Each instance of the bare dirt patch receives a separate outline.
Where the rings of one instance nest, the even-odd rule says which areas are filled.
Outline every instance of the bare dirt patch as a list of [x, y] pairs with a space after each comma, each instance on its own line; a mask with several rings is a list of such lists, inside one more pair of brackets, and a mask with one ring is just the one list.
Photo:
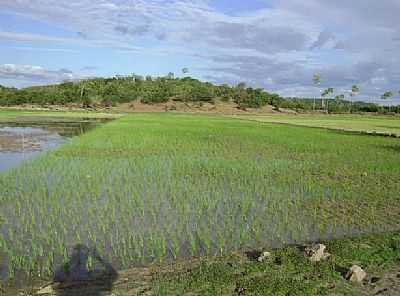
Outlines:
[[113, 110], [124, 112], [135, 112], [139, 113], [148, 112], [178, 112], [201, 113], [231, 114], [242, 114], [251, 113], [258, 114], [277, 113], [272, 106], [268, 105], [261, 108], [254, 108], [240, 109], [236, 103], [232, 102], [220, 102], [210, 103], [206, 102], [202, 103], [196, 102], [186, 102], [174, 101], [170, 101], [165, 103], [151, 104], [145, 104], [138, 101], [127, 103], [121, 104], [113, 108]]

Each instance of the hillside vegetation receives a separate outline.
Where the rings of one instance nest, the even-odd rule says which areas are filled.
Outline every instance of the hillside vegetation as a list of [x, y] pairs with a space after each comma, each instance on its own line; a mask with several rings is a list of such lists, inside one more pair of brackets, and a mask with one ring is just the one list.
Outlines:
[[154, 78], [149, 76], [145, 78], [138, 76], [130, 76], [126, 77], [98, 78], [73, 82], [64, 82], [60, 84], [26, 88], [21, 90], [3, 87], [0, 91], [0, 105], [37, 104], [41, 105], [52, 104], [63, 105], [71, 103], [79, 103], [86, 107], [94, 105], [112, 106], [119, 103], [124, 103], [139, 100], [143, 103], [151, 104], [158, 103], [163, 103], [170, 100], [188, 102], [214, 102], [215, 100], [228, 101], [235, 101], [241, 108], [252, 107], [259, 107], [269, 104], [278, 106], [281, 99], [278, 95], [269, 93], [261, 89], [256, 89], [248, 87], [243, 83], [235, 87], [224, 85], [217, 86], [208, 82], [204, 82], [188, 77], [183, 78], [163, 77]]
[[[190, 77], [176, 78], [171, 73], [165, 77], [154, 77], [148, 76], [144, 77], [136, 75], [126, 76], [119, 76], [108, 78], [96, 78], [78, 81], [68, 81], [58, 84], [43, 86], [38, 86], [21, 89], [0, 87], [0, 106], [11, 106], [29, 104], [42, 106], [55, 105], [68, 105], [77, 104], [81, 107], [111, 107], [122, 103], [139, 102], [146, 104], [152, 104], [172, 102], [198, 103], [200, 105], [204, 103], [227, 102], [235, 103], [238, 109], [255, 108], [271, 105], [277, 110], [281, 108], [292, 109], [300, 112], [307, 111], [321, 111], [331, 113], [348, 113], [359, 112], [400, 113], [400, 106], [381, 106], [371, 103], [347, 101], [343, 99], [324, 98], [319, 99], [301, 98], [283, 98], [278, 95], [259, 88], [247, 87], [244, 81], [235, 86], [225, 85], [215, 85], [209, 82], [203, 82]], [[326, 104], [330, 108], [324, 108]]]

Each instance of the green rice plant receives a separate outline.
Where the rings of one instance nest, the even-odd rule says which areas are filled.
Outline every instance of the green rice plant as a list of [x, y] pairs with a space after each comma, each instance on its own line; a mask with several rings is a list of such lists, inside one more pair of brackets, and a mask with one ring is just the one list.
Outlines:
[[399, 139], [346, 134], [323, 130], [238, 120], [220, 117], [171, 114], [144, 114], [126, 116], [98, 127], [60, 147], [7, 172], [0, 173], [0, 254], [6, 254], [10, 276], [18, 270], [49, 277], [57, 261], [68, 261], [67, 249], [78, 243], [92, 245], [118, 268], [185, 256], [198, 256], [213, 255], [247, 247], [269, 246], [274, 247], [289, 243], [354, 234], [379, 229], [398, 227], [400, 180], [400, 168]]

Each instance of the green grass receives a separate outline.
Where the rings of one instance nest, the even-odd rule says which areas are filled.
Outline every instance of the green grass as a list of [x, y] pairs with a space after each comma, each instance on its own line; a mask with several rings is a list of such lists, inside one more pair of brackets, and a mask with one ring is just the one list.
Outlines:
[[250, 115], [246, 115], [234, 116], [239, 118], [264, 122], [279, 123], [284, 123], [303, 126], [327, 128], [332, 129], [336, 129], [350, 131], [375, 132], [379, 134], [394, 134], [400, 137], [400, 118], [391, 116], [352, 115], [315, 115], [309, 114], [299, 115], [277, 114], [273, 114], [269, 115], [262, 115], [258, 116]]
[[358, 238], [334, 240], [327, 243], [327, 249], [332, 255], [328, 260], [316, 263], [310, 262], [298, 247], [290, 247], [272, 251], [272, 256], [265, 262], [260, 263], [256, 260], [251, 260], [238, 253], [214, 259], [202, 260], [193, 267], [184, 264], [171, 267], [169, 272], [158, 273], [153, 283], [154, 295], [240, 295], [240, 291], [245, 295], [269, 295], [273, 296], [282, 295], [300, 296], [329, 295], [372, 295], [372, 286], [366, 287], [349, 283], [344, 278], [342, 274], [354, 264], [359, 264], [367, 273], [369, 278], [376, 277], [382, 286], [389, 288], [393, 287], [393, 282], [383, 283], [382, 277], [387, 273], [398, 271], [398, 263], [400, 259], [400, 235], [396, 233], [387, 233], [389, 234], [368, 236]]
[[223, 254], [228, 251], [263, 246], [281, 246], [285, 244], [397, 228], [400, 215], [400, 143], [398, 139], [345, 134], [328, 130], [246, 121], [220, 117], [167, 114], [145, 114], [126, 116], [103, 125], [59, 148], [0, 175], [0, 215], [2, 222], [0, 236], [0, 252], [8, 258], [8, 273], [10, 278], [19, 270], [30, 271], [33, 276], [50, 276], [56, 264], [67, 259], [67, 248], [78, 243], [96, 245], [99, 253], [119, 267], [124, 268], [132, 265], [185, 257]]
[[95, 119], [112, 118], [116, 118], [121, 116], [121, 114], [100, 112], [86, 111], [48, 111], [32, 110], [10, 109], [0, 109], [0, 124], [1, 122], [30, 120], [28, 119], [37, 120], [54, 120], [62, 118], [65, 119], [94, 118]]

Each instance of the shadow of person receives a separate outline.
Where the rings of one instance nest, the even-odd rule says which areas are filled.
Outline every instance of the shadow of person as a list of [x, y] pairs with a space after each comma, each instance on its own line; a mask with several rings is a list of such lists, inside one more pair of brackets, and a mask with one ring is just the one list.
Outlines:
[[[79, 244], [74, 247], [68, 262], [62, 265], [54, 274], [54, 281], [58, 286], [54, 289], [58, 296], [96, 296], [107, 295], [106, 292], [110, 292], [112, 289], [114, 281], [118, 278], [118, 274], [114, 268], [100, 256], [95, 248], [91, 249], [84, 245]], [[89, 270], [88, 265], [90, 257], [94, 269]]]

